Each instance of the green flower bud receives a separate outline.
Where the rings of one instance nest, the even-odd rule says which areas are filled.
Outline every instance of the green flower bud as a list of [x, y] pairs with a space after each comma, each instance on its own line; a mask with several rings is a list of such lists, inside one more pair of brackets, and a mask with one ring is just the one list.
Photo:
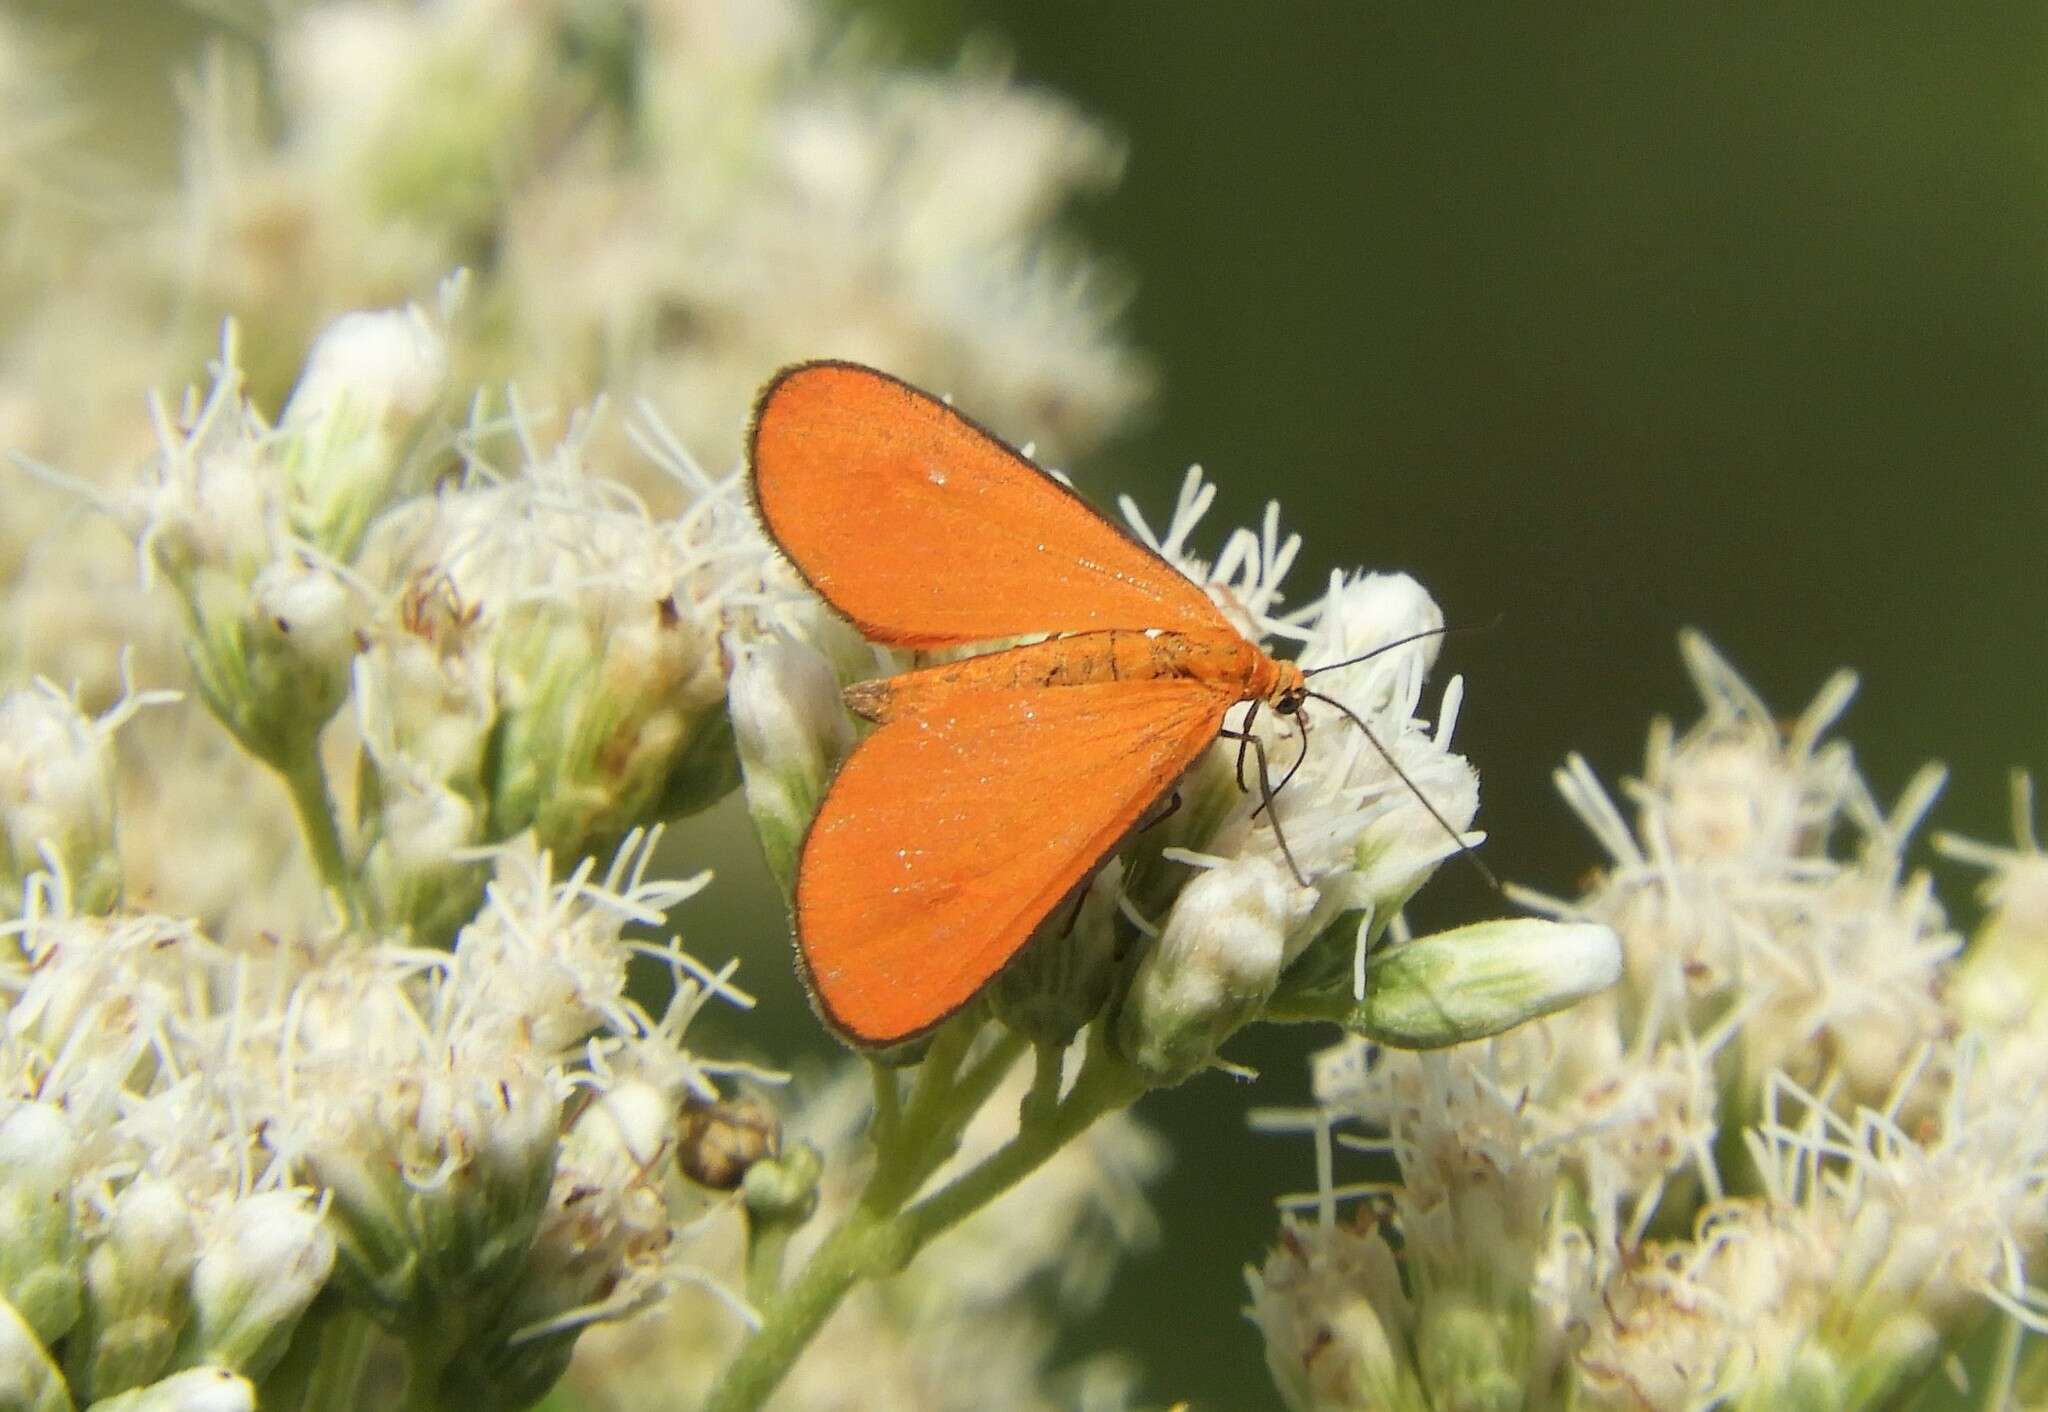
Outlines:
[[43, 1340], [13, 1306], [0, 1299], [0, 1412], [73, 1412], [74, 1405], [61, 1374]]
[[840, 699], [840, 683], [826, 659], [811, 647], [784, 639], [733, 642], [729, 649], [733, 662], [727, 695], [746, 797], [770, 869], [787, 896], [792, 888], [797, 854], [829, 779], [854, 742], [852, 722]]
[[206, 589], [196, 635], [187, 644], [201, 694], [215, 714], [260, 758], [273, 764], [290, 761], [306, 750], [345, 700], [350, 662], [355, 649], [358, 614], [349, 590], [334, 571], [288, 554], [262, 567], [245, 586], [213, 574], [201, 576]]
[[1281, 865], [1261, 857], [1246, 857], [1202, 872], [1181, 891], [1163, 933], [1141, 961], [1117, 1018], [1115, 1036], [1120, 1051], [1157, 1087], [1176, 1084], [1210, 1063], [1227, 1036], [1258, 1014], [1280, 978], [1288, 933], [1311, 913], [1316, 894], [1295, 884]]
[[419, 417], [437, 402], [447, 375], [447, 343], [421, 310], [413, 308], [344, 314], [320, 333], [280, 420], [275, 455], [285, 476], [293, 531], [327, 555], [343, 560], [352, 557], [370, 520], [389, 503], [397, 486], [404, 453]]
[[146, 1385], [165, 1372], [190, 1311], [188, 1280], [197, 1256], [197, 1235], [189, 1205], [173, 1183], [157, 1178], [139, 1177], [123, 1190], [86, 1261], [83, 1318], [65, 1341], [65, 1370], [80, 1397], [99, 1400]]
[[673, 1146], [655, 1138], [656, 1090], [642, 1080], [630, 1079], [598, 1098], [563, 1136], [552, 1188], [508, 1297], [493, 1307], [489, 1324], [464, 1341], [442, 1379], [442, 1394], [450, 1405], [515, 1408], [529, 1406], [559, 1379], [595, 1306], [630, 1307], [632, 1300], [658, 1292], [674, 1230], [663, 1190]]
[[0, 1292], [39, 1342], [53, 1346], [77, 1322], [81, 1305], [81, 1257], [71, 1201], [78, 1159], [72, 1119], [53, 1104], [22, 1102], [0, 1109]]
[[1481, 923], [1384, 948], [1367, 960], [1364, 996], [1338, 1017], [1353, 1032], [1395, 1048], [1434, 1048], [1486, 1037], [1568, 1006], [1609, 987], [1620, 977], [1620, 941], [1610, 929], [1596, 924], [1568, 924], [1535, 919], [1512, 919]]
[[280, 1358], [307, 1307], [325, 1284], [335, 1262], [335, 1244], [319, 1215], [299, 1192], [271, 1191], [247, 1197], [226, 1208], [205, 1234], [191, 1280], [192, 1316], [180, 1341], [175, 1361], [184, 1365], [214, 1364], [260, 1379]]
[[[722, 712], [722, 683], [715, 643], [666, 599], [652, 595], [632, 606], [570, 596], [521, 606], [510, 612], [491, 642], [503, 705], [500, 766], [491, 797], [492, 835], [503, 838], [531, 826], [548, 850], [564, 858], [582, 857], [659, 814], [703, 807], [738, 782], [731, 736]], [[713, 758], [690, 758], [690, 749], [706, 731], [723, 739]], [[670, 779], [687, 762], [689, 781]]]
[[807, 1143], [798, 1143], [786, 1153], [750, 1166], [740, 1187], [750, 1222], [757, 1227], [773, 1224], [796, 1226], [806, 1221], [815, 1210], [823, 1164], [819, 1151]]
[[[360, 535], [360, 520], [390, 499], [389, 477], [319, 476], [305, 464], [315, 441], [332, 453], [334, 446], [309, 431], [332, 420], [309, 409], [339, 400], [335, 374], [309, 373], [315, 390], [295, 425], [274, 431], [247, 405], [231, 337], [213, 389], [187, 431], [158, 419], [162, 448], [153, 480], [125, 516], [139, 544], [177, 591], [186, 613], [187, 650], [200, 694], [217, 717], [258, 757], [283, 769], [301, 766], [318, 734], [342, 701], [359, 624], [351, 592], [333, 565]], [[332, 499], [342, 483], [352, 487], [346, 513]], [[381, 390], [369, 399], [383, 406], [392, 399]], [[337, 515], [355, 527], [336, 528]], [[318, 490], [314, 504], [300, 501]]]
[[178, 1372], [153, 1384], [92, 1403], [86, 1412], [255, 1412], [256, 1394], [251, 1382], [222, 1367], [198, 1367]]

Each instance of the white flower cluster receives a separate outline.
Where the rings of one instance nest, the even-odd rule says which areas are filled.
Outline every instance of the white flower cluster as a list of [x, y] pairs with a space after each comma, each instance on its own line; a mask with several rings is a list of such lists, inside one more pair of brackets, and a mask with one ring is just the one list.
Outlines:
[[[2024, 1270], [2048, 1238], [2048, 1093], [2030, 1001], [2003, 994], [1990, 1016], [1969, 1001], [1978, 951], [1963, 959], [1925, 878], [1905, 874], [1902, 851], [1942, 777], [1924, 770], [1890, 812], [1876, 806], [1843, 745], [1821, 741], [1854, 686], [1842, 675], [1786, 727], [1699, 637], [1681, 643], [1707, 711], [1683, 736], [1658, 722], [1642, 779], [1629, 783], [1633, 827], [1576, 757], [1558, 783], [1612, 859], [1586, 893], [1571, 903], [1524, 893], [1540, 911], [1612, 927], [1627, 958], [1621, 986], [1583, 1005], [1480, 1044], [1423, 1056], [1352, 1041], [1318, 1059], [1313, 1127], [1321, 1156], [1315, 1219], [1290, 1228], [1251, 1286], [1275, 1376], [1296, 1407], [1419, 1407], [1503, 1398], [1537, 1407], [1872, 1406], [1933, 1368], [1987, 1306], [2037, 1328], [2045, 1322]], [[1331, 1134], [1375, 1155], [1389, 1180], [1337, 1184]], [[2009, 882], [2039, 855], [1958, 847], [2000, 870], [1999, 897], [2025, 892]], [[2040, 930], [1999, 959], [2033, 974], [2019, 992], [2042, 994]], [[1353, 1223], [1338, 1206], [1352, 1197], [1368, 1200]]]
[[[582, 1322], [627, 1308], [675, 1280], [672, 1198], [703, 1203], [675, 1181], [674, 1112], [687, 1095], [717, 1098], [716, 1072], [679, 1046], [686, 1022], [713, 994], [744, 999], [673, 947], [627, 942], [622, 928], [650, 924], [704, 882], [656, 883], [643, 877], [651, 839], [633, 839], [603, 879], [588, 865], [558, 884], [530, 845], [500, 851], [488, 905], [448, 955], [343, 939], [227, 951], [188, 925], [157, 916], [90, 917], [53, 910], [45, 875], [25, 916], [8, 927], [0, 984], [8, 1005], [0, 1056], [0, 1318], [15, 1321], [0, 1356], [7, 1387], [41, 1376], [83, 1404], [209, 1372], [223, 1407], [253, 1405], [253, 1387], [270, 1385], [306, 1319], [333, 1320], [343, 1306], [415, 1339], [437, 1339], [446, 1363], [429, 1372], [492, 1390], [503, 1406], [552, 1383]], [[637, 945], [670, 966], [675, 983], [666, 1014], [655, 1018], [624, 996], [625, 963]], [[309, 1314], [322, 1291], [341, 1296]]]
[[[192, 794], [143, 800], [140, 831], [119, 790], [113, 734], [141, 706], [191, 721], [169, 693], [132, 691], [96, 722], [47, 685], [0, 697], [0, 853], [12, 895], [0, 964], [0, 1148], [4, 1148], [0, 1264], [5, 1383], [72, 1400], [271, 1397], [335, 1319], [369, 1320], [408, 1345], [411, 1375], [463, 1405], [523, 1405], [554, 1382], [586, 1323], [623, 1313], [686, 1275], [674, 1244], [716, 1168], [735, 1171], [718, 1073], [684, 1048], [684, 1028], [708, 997], [745, 998], [675, 949], [628, 940], [702, 885], [647, 880], [653, 836], [637, 825], [717, 798], [735, 779], [719, 646], [727, 599], [759, 598], [764, 553], [730, 485], [691, 480], [692, 509], [661, 522], [618, 486], [586, 473], [582, 428], [543, 454], [515, 419], [521, 468], [501, 476], [483, 461], [494, 431], [479, 412], [453, 448], [426, 427], [449, 359], [438, 322], [406, 310], [344, 316], [324, 335], [274, 426], [250, 402], [231, 356], [216, 368], [212, 392], [159, 419], [163, 446], [141, 488], [99, 502], [132, 532], [146, 570], [181, 603], [182, 633], [204, 707], [284, 783], [229, 774], [234, 806], [195, 817]], [[292, 844], [251, 826], [272, 791], [292, 799], [336, 918], [319, 927], [268, 904], [254, 859]], [[176, 870], [210, 851], [253, 904], [264, 925], [230, 936], [128, 906], [158, 878], [189, 904], [213, 899]], [[668, 970], [660, 1015], [627, 994], [627, 960], [638, 950]], [[608, 875], [588, 860], [623, 839]], [[582, 863], [555, 882], [549, 854]], [[772, 1120], [751, 1151], [773, 1153]]]
[[241, 317], [264, 348], [297, 344], [329, 309], [392, 302], [455, 264], [474, 266], [495, 319], [490, 354], [534, 393], [573, 406], [597, 391], [652, 398], [693, 447], [721, 462], [738, 449], [733, 413], [779, 365], [825, 353], [860, 358], [948, 390], [992, 419], [1078, 445], [1093, 439], [1145, 390], [1147, 371], [1114, 337], [1104, 282], [1046, 238], [1045, 227], [1071, 194], [1114, 179], [1120, 152], [1068, 105], [983, 64], [927, 75], [882, 64], [805, 0], [642, 0], [601, 8], [560, 0], [392, 5], [355, 0], [282, 9], [255, 22], [272, 27], [260, 75], [217, 54], [193, 103], [187, 185], [171, 236], [206, 307]]

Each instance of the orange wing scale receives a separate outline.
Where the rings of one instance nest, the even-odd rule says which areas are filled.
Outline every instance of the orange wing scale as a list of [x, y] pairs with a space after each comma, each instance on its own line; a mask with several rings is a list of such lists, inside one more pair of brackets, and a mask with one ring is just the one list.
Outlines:
[[928, 1030], [973, 998], [1019, 950], [1044, 918], [1083, 883], [1212, 742], [1233, 700], [1212, 686], [1185, 680], [1153, 680], [1068, 688], [991, 690], [926, 717], [901, 717], [875, 731], [846, 759], [806, 840], [795, 887], [801, 953], [818, 1003], [833, 1026], [866, 1045], [894, 1044]]
[[875, 641], [899, 647], [941, 647], [1030, 634], [1121, 628], [1198, 632], [1234, 631], [1202, 590], [1018, 453], [939, 400], [884, 374], [853, 364], [820, 361], [787, 369], [766, 387], [757, 404], [749, 445], [758, 507], [773, 538], [817, 591]]

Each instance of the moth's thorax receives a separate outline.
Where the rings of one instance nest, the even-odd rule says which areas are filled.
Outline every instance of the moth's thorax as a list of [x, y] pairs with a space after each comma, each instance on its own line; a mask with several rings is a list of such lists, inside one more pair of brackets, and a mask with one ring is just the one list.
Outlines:
[[891, 678], [854, 684], [845, 693], [850, 708], [869, 719], [882, 722], [905, 711], [913, 701], [927, 706], [955, 692], [1026, 687], [1054, 688], [1166, 679], [1197, 680], [1236, 700], [1272, 701], [1301, 686], [1300, 668], [1267, 656], [1252, 642], [1233, 632], [1195, 633], [1108, 630], [1069, 635], [925, 668]]

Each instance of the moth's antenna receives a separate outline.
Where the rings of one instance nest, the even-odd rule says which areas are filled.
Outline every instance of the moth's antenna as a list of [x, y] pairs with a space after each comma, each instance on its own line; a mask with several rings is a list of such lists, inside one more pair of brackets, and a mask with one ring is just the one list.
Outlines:
[[1338, 699], [1318, 692], [1306, 691], [1305, 696], [1333, 706], [1356, 724], [1384, 761], [1452, 840], [1461, 854], [1479, 873], [1494, 892], [1504, 896], [1504, 890], [1497, 877], [1432, 802], [1359, 715]]
[[1369, 651], [1349, 659], [1305, 669], [1303, 675], [1308, 677], [1332, 670], [1360, 664], [1392, 650], [1428, 638], [1463, 632], [1484, 630], [1498, 625], [1501, 616], [1482, 624], [1463, 624], [1452, 626], [1441, 626], [1415, 632], [1380, 645]]

